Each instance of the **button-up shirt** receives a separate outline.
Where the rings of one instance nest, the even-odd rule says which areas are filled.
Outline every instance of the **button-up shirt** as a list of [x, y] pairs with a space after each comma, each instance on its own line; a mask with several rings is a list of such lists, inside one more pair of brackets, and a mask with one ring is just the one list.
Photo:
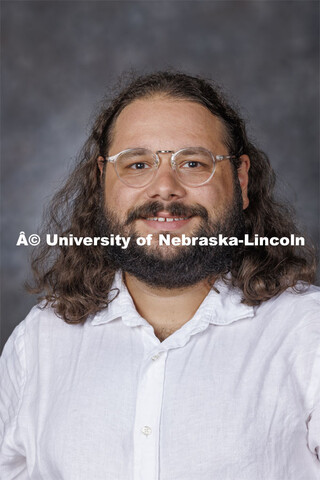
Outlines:
[[132, 299], [118, 274], [113, 285], [121, 291], [108, 307], [82, 325], [71, 325], [58, 318], [52, 309], [35, 307], [13, 333], [4, 350], [1, 366], [0, 434], [1, 440], [0, 478], [4, 480], [199, 480], [315, 480], [320, 478], [319, 446], [320, 442], [320, 348], [319, 289], [312, 287], [305, 293], [297, 294], [289, 290], [255, 308], [241, 304], [241, 292], [221, 282], [215, 285], [219, 292], [211, 290], [193, 317], [161, 343], [155, 335], [152, 326], [136, 312]]

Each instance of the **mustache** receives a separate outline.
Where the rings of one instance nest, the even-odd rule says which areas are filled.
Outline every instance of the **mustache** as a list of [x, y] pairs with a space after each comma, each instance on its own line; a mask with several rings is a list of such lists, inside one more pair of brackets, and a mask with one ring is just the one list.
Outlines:
[[156, 201], [152, 202], [149, 202], [142, 205], [132, 208], [128, 213], [127, 219], [125, 223], [126, 226], [136, 220], [143, 218], [154, 217], [160, 212], [166, 212], [173, 216], [178, 216], [187, 217], [198, 216], [202, 218], [208, 222], [209, 216], [207, 209], [201, 205], [197, 204], [193, 206], [187, 206], [177, 202], [173, 202], [166, 206], [163, 203]]

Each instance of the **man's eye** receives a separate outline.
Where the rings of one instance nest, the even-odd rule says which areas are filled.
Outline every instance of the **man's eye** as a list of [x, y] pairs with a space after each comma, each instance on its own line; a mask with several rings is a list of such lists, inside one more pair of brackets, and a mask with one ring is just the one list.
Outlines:
[[202, 164], [200, 162], [196, 161], [187, 161], [189, 162], [184, 162], [181, 166], [181, 168], [198, 168], [202, 166]]
[[139, 170], [147, 169], [151, 167], [146, 163], [144, 162], [136, 162], [129, 165], [129, 167], [130, 169]]

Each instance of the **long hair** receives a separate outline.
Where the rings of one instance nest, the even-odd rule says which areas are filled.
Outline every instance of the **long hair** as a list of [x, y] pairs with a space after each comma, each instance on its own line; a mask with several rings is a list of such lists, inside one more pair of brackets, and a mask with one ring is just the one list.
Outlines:
[[[80, 154], [75, 168], [63, 187], [54, 197], [46, 213], [42, 233], [94, 237], [96, 233], [96, 220], [102, 197], [102, 188], [97, 161], [98, 156], [107, 156], [116, 119], [124, 108], [135, 100], [159, 95], [191, 101], [204, 106], [224, 124], [226, 134], [224, 141], [230, 153], [238, 157], [246, 153], [250, 158], [251, 164], [249, 175], [248, 196], [251, 203], [244, 212], [246, 233], [252, 238], [256, 235], [268, 237], [288, 237], [299, 234], [289, 208], [274, 199], [275, 176], [267, 156], [249, 141], [244, 122], [234, 108], [229, 105], [219, 89], [204, 79], [174, 72], [155, 72], [135, 79], [113, 99], [110, 104], [103, 108], [94, 123], [91, 133]], [[44, 243], [35, 250], [32, 257], [33, 285], [26, 286], [30, 292], [40, 294], [40, 299], [51, 305], [59, 316], [69, 323], [81, 323], [108, 305], [108, 298], [116, 268], [102, 260], [104, 246], [78, 246], [74, 248], [58, 245], [54, 247]], [[312, 284], [315, 274], [315, 257], [312, 247], [278, 246], [247, 246], [234, 262], [231, 269], [231, 283], [242, 290], [244, 304], [258, 305], [288, 288], [297, 286], [299, 280]], [[236, 159], [233, 164], [235, 172], [240, 165]]]

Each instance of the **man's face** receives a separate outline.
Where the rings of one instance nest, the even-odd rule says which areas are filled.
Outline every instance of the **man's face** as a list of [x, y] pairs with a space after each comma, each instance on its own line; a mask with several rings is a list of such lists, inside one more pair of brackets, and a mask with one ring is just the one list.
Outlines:
[[[219, 232], [224, 229], [230, 230], [241, 215], [241, 210], [248, 205], [246, 189], [247, 185], [247, 171], [249, 167], [249, 159], [245, 155], [241, 158], [242, 164], [238, 172], [241, 190], [239, 186], [235, 189], [234, 173], [229, 160], [218, 162], [213, 176], [209, 182], [199, 187], [189, 187], [182, 184], [176, 177], [170, 165], [170, 154], [160, 154], [161, 164], [151, 183], [144, 187], [138, 188], [129, 187], [119, 180], [113, 164], [107, 164], [104, 182], [104, 198], [106, 214], [119, 231], [112, 231], [116, 234], [146, 236], [151, 232], [156, 239], [159, 233], [169, 233], [177, 237], [183, 233], [188, 236], [203, 234], [217, 235], [221, 233], [233, 236], [234, 232]], [[161, 150], [177, 151], [186, 147], [204, 147], [215, 155], [230, 155], [224, 143], [224, 128], [221, 122], [204, 107], [193, 102], [157, 96], [152, 98], [136, 100], [122, 111], [115, 123], [112, 141], [108, 154], [112, 156], [128, 148], [145, 148], [155, 152]], [[176, 258], [181, 260], [182, 247], [160, 247], [154, 244], [150, 247], [143, 247], [143, 256], [150, 255], [152, 260], [159, 259], [172, 261]], [[173, 221], [146, 220], [151, 217], [173, 218]], [[186, 216], [188, 220], [177, 220]]]

